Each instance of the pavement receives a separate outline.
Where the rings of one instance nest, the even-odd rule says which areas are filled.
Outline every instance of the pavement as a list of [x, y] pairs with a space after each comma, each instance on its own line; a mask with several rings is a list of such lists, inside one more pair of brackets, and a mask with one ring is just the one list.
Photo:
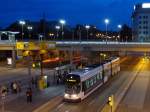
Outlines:
[[[5, 112], [31, 112], [41, 106], [41, 105], [58, 96], [61, 96], [64, 91], [64, 86], [62, 85], [54, 85], [56, 86], [52, 86], [44, 90], [40, 91], [34, 91], [33, 94], [33, 99], [32, 103], [27, 103], [26, 99], [26, 95], [24, 90], [21, 94], [14, 95], [16, 96], [15, 99], [13, 95], [12, 98], [13, 96], [12, 100], [7, 100], [7, 96], [5, 100], [4, 100], [5, 102], [4, 106], [5, 108]], [[2, 106], [1, 104], [0, 108], [1, 110]]]

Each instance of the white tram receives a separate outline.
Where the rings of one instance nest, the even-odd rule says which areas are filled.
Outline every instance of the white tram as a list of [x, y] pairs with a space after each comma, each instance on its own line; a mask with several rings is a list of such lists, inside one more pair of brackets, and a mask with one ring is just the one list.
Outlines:
[[80, 69], [79, 69], [70, 73], [66, 76], [65, 84], [66, 84], [64, 96], [64, 101], [66, 101], [77, 102], [82, 100], [92, 93], [93, 92], [102, 85], [107, 82], [110, 77], [118, 73], [120, 70], [120, 58], [113, 58], [109, 60], [107, 60], [101, 64], [97, 64], [85, 67], [86, 68]]

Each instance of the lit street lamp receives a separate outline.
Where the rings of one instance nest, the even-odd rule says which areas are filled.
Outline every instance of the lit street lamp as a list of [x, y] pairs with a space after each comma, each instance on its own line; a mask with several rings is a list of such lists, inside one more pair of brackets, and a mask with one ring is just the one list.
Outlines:
[[59, 35], [58, 33], [60, 29], [60, 26], [55, 26], [55, 27], [57, 31], [57, 39]]
[[118, 35], [119, 39], [120, 42], [121, 34], [122, 25], [119, 24], [118, 26], [119, 32], [119, 37]]
[[27, 28], [29, 32], [29, 41], [31, 38], [31, 32], [33, 28], [32, 26], [28, 26]]
[[65, 20], [61, 20], [59, 21], [62, 26], [62, 41], [63, 39], [64, 33], [63, 28], [66, 23], [66, 21]]
[[19, 21], [19, 23], [22, 27], [22, 42], [23, 40], [24, 33], [23, 30], [23, 26], [26, 24], [25, 21]]
[[87, 31], [87, 40], [88, 42], [88, 38], [89, 34], [88, 36], [90, 27], [91, 26], [87, 25], [85, 27]]
[[108, 25], [110, 21], [108, 20], [110, 19], [106, 19], [104, 20], [106, 27], [106, 43], [107, 41], [107, 35]]

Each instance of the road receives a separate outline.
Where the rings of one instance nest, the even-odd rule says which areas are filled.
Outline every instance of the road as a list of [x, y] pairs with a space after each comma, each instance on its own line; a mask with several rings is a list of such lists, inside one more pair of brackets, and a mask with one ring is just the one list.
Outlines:
[[150, 105], [149, 107], [150, 101], [150, 68], [149, 70], [150, 66], [150, 62], [148, 60], [144, 60], [146, 61], [143, 61], [143, 65], [142, 69], [138, 75], [137, 76], [133, 83], [128, 90], [126, 94], [122, 100], [119, 105], [119, 107], [118, 107], [116, 112], [149, 112], [150, 110]]
[[121, 71], [118, 76], [115, 77], [105, 85], [99, 89], [91, 95], [86, 99], [80, 103], [69, 103], [61, 102], [60, 105], [55, 106], [53, 109], [49, 110], [49, 112], [100, 112], [107, 100], [109, 95], [116, 93], [120, 87], [124, 84], [124, 82], [128, 81], [130, 79], [130, 75], [134, 74], [135, 71], [139, 71], [141, 67], [138, 66], [141, 65], [141, 60], [138, 58], [128, 58], [128, 60], [124, 62], [121, 66]]

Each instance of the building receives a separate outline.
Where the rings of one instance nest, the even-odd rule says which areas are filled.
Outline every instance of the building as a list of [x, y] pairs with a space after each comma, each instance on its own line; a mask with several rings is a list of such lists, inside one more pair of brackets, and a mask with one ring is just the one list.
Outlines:
[[150, 3], [141, 3], [143, 4], [138, 4], [134, 6], [134, 11], [132, 15], [132, 23], [133, 21], [132, 30], [132, 34], [133, 32], [132, 36], [134, 37], [132, 37], [134, 41], [143, 42], [150, 42]]

